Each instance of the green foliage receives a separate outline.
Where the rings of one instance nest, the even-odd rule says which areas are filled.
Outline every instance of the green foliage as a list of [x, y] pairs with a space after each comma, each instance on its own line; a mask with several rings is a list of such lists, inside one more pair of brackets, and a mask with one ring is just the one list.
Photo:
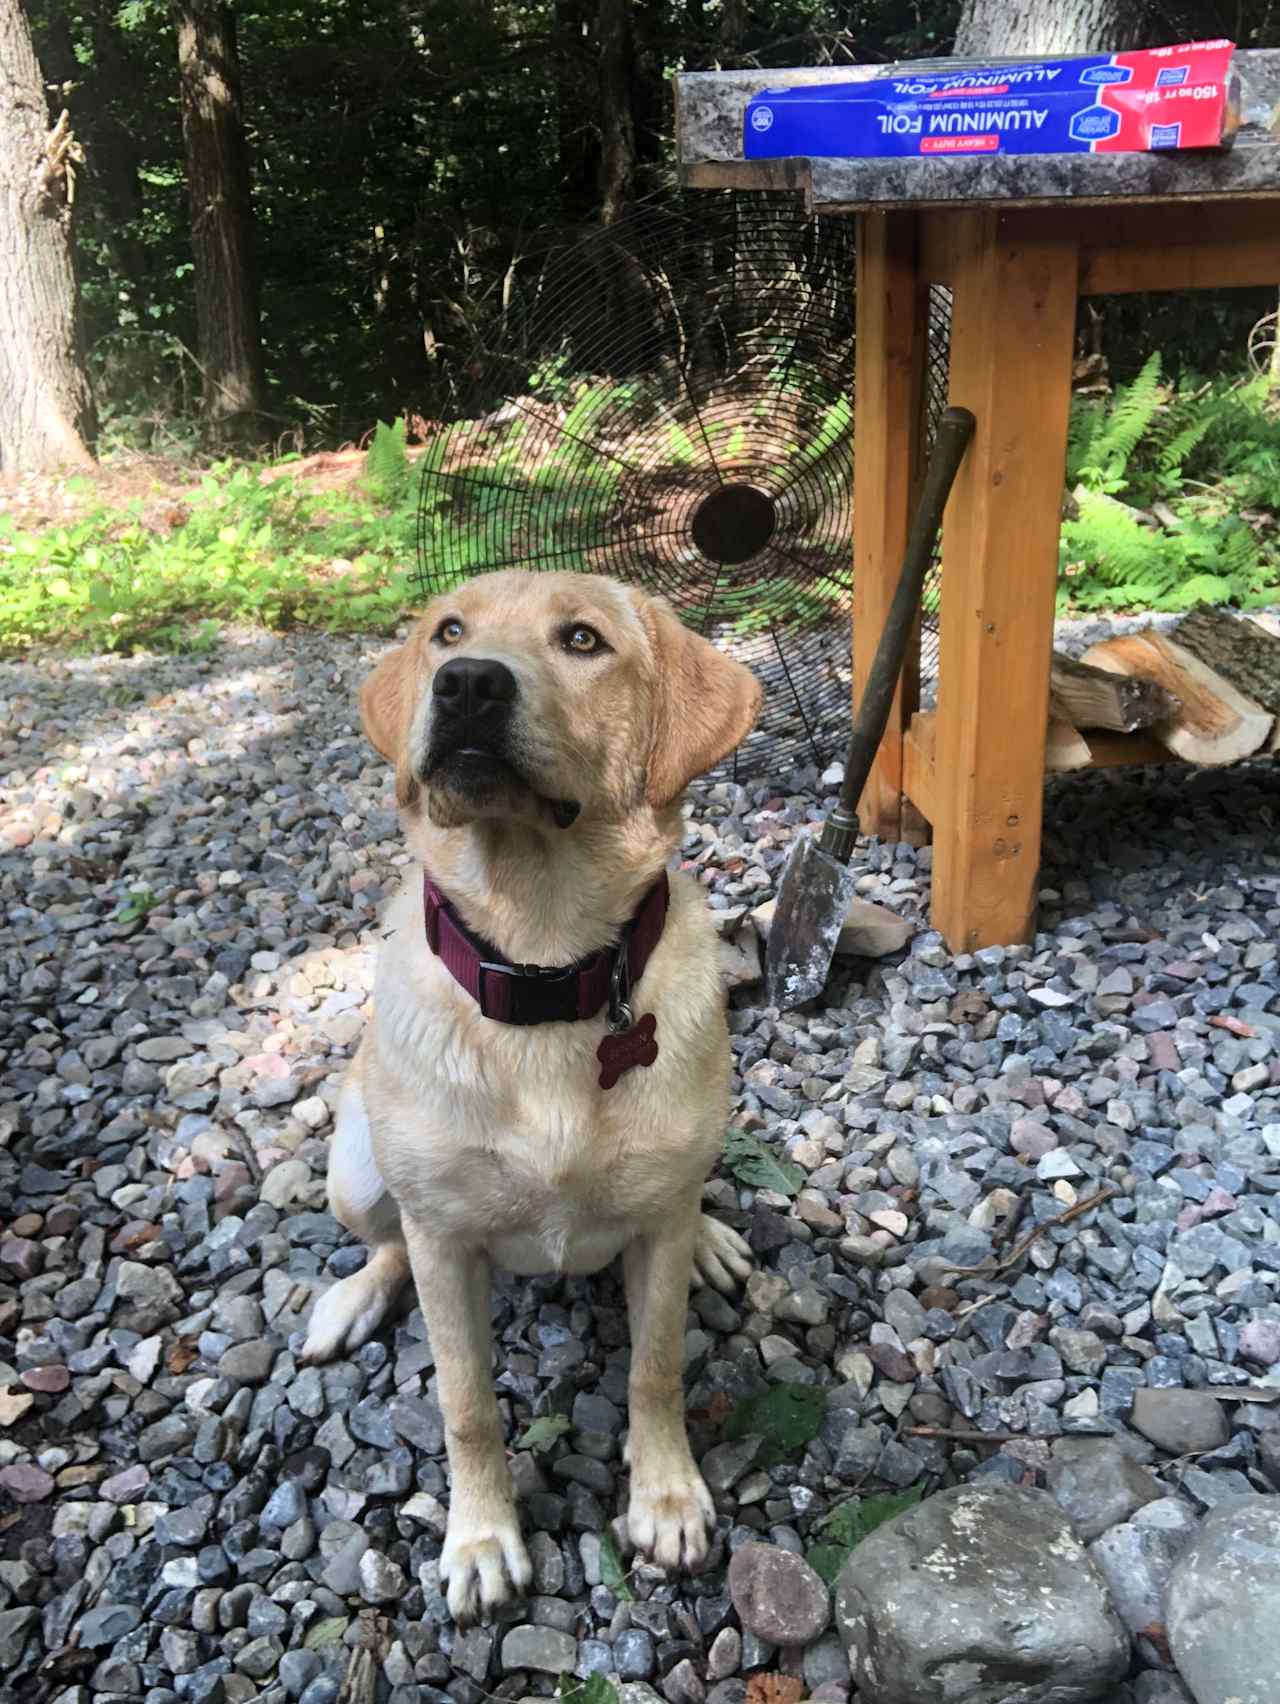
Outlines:
[[406, 424], [403, 417], [398, 417], [392, 424], [377, 421], [372, 441], [366, 456], [366, 482], [375, 499], [386, 507], [395, 507], [404, 502], [410, 482], [410, 472], [406, 451]]
[[1073, 415], [1068, 437], [1067, 474], [1069, 484], [1081, 483], [1090, 491], [1112, 493], [1126, 489], [1128, 463], [1135, 449], [1147, 433], [1163, 402], [1160, 380], [1161, 356], [1155, 351], [1130, 385], [1118, 388], [1110, 403], [1091, 399], [1077, 408]]
[[566, 1673], [559, 1677], [556, 1696], [564, 1704], [618, 1704], [618, 1691], [603, 1674], [593, 1673], [580, 1682], [575, 1676]]
[[633, 1601], [634, 1594], [628, 1582], [627, 1573], [624, 1567], [611, 1534], [606, 1531], [601, 1537], [601, 1581], [621, 1601]]
[[0, 516], [0, 652], [16, 653], [42, 642], [87, 649], [122, 651], [145, 647], [185, 651], [209, 648], [226, 621], [280, 628], [303, 624], [334, 630], [383, 630], [401, 621], [412, 598], [407, 563], [412, 563], [416, 496], [407, 488], [397, 508], [383, 508], [359, 491], [310, 491], [283, 475], [264, 480], [259, 464], [223, 465], [208, 472], [184, 504], [169, 508], [176, 525], [149, 519], [140, 500], [118, 509], [97, 508], [74, 522], [40, 532], [20, 530], [9, 517]]
[[1120, 387], [1109, 404], [1091, 400], [1076, 406], [1069, 435], [1068, 481], [1076, 484], [1077, 515], [1063, 524], [1059, 607], [1085, 610], [1107, 608], [1186, 611], [1201, 603], [1253, 606], [1280, 599], [1280, 417], [1263, 381], [1161, 384], [1161, 356], [1153, 354], [1130, 386]]
[[305, 1636], [303, 1642], [305, 1648], [313, 1651], [327, 1649], [339, 1644], [349, 1625], [349, 1617], [338, 1616], [325, 1618], [312, 1624]]
[[515, 1442], [515, 1449], [545, 1452], [552, 1448], [556, 1441], [571, 1429], [571, 1421], [565, 1415], [548, 1415], [533, 1420]]
[[763, 1439], [756, 1461], [762, 1468], [776, 1465], [803, 1448], [819, 1431], [825, 1407], [825, 1392], [810, 1386], [780, 1384], [759, 1395], [745, 1398], [736, 1406], [726, 1422], [725, 1435], [730, 1441], [757, 1434]]
[[119, 922], [128, 923], [142, 920], [158, 902], [155, 895], [147, 888], [132, 889], [117, 911], [116, 917]]
[[760, 1139], [751, 1133], [732, 1126], [726, 1133], [724, 1148], [724, 1163], [738, 1182], [748, 1187], [769, 1189], [793, 1197], [803, 1184], [805, 1174], [799, 1165], [777, 1155]]
[[878, 1527], [918, 1503], [923, 1495], [922, 1487], [915, 1487], [900, 1494], [853, 1498], [828, 1513], [818, 1524], [818, 1529], [824, 1536], [824, 1541], [810, 1549], [806, 1558], [829, 1586], [833, 1586], [846, 1560], [859, 1543]]

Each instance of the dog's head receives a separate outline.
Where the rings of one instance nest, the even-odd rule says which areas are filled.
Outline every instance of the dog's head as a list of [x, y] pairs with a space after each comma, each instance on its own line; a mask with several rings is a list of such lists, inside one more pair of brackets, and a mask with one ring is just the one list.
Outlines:
[[447, 828], [494, 817], [565, 828], [576, 820], [619, 821], [645, 804], [660, 810], [677, 799], [688, 782], [732, 751], [750, 729], [759, 708], [760, 687], [749, 671], [685, 628], [663, 602], [599, 576], [506, 571], [478, 578], [434, 599], [404, 644], [379, 662], [360, 694], [363, 724], [372, 745], [395, 765], [397, 802], [409, 816], [425, 809], [431, 823]]

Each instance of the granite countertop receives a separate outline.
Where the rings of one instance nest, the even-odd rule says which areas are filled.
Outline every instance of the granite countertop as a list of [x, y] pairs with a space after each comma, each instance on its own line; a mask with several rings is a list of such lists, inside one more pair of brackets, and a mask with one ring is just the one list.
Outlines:
[[[1025, 205], [1192, 197], [1280, 197], [1280, 50], [1238, 52], [1234, 59], [1241, 81], [1242, 125], [1233, 147], [1220, 151], [910, 158], [744, 160], [742, 136], [747, 101], [767, 89], [819, 83], [854, 83], [938, 65], [938, 61], [869, 65], [678, 74], [675, 79], [678, 154], [683, 179], [689, 186], [802, 190], [815, 211], [852, 211], [899, 206], [955, 206], [994, 202]], [[1280, 217], [1280, 211], [1259, 209], [1259, 218]], [[949, 59], [950, 67], [978, 62]]]

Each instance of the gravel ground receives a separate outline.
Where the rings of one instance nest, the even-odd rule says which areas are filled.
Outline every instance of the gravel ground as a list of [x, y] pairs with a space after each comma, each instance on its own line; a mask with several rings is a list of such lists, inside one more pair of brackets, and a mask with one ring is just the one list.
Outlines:
[[[851, 1493], [965, 1487], [1048, 1488], [1110, 1583], [1135, 1665], [1112, 1704], [1186, 1700], [1143, 1594], [1153, 1529], [1188, 1534], [1236, 1494], [1280, 1489], [1280, 765], [1068, 777], [1051, 788], [1037, 941], [956, 958], [926, 926], [930, 853], [870, 845], [862, 890], [916, 926], [907, 951], [841, 968], [825, 1009], [779, 1018], [739, 986], [731, 1010], [739, 1125], [784, 1148], [807, 1175], [796, 1198], [715, 1177], [706, 1201], [750, 1237], [759, 1265], [737, 1300], [695, 1292], [686, 1335], [691, 1434], [723, 1516], [710, 1570], [694, 1581], [609, 1566], [620, 1501], [627, 1330], [618, 1277], [505, 1283], [495, 1301], [500, 1391], [513, 1439], [538, 1415], [572, 1417], [550, 1449], [514, 1452], [537, 1594], [501, 1627], [455, 1632], [436, 1575], [448, 1488], [428, 1349], [417, 1312], [347, 1363], [304, 1371], [296, 1359], [312, 1294], [363, 1260], [323, 1208], [324, 1148], [340, 1077], [363, 1023], [380, 907], [402, 863], [386, 768], [362, 742], [353, 695], [377, 647], [357, 640], [239, 636], [205, 658], [46, 661], [0, 674], [0, 1058], [0, 1696], [48, 1701], [334, 1701], [338, 1695], [443, 1704], [551, 1693], [562, 1670], [618, 1677], [630, 1704], [737, 1704], [753, 1670], [793, 1673], [825, 1704], [851, 1696], [846, 1651], [798, 1569], [795, 1603], [759, 1570], [822, 1539], [821, 1518]], [[836, 779], [808, 772], [777, 791], [711, 783], [693, 790], [685, 848], [730, 939], [754, 955], [750, 912], [769, 898], [791, 835]], [[826, 1389], [820, 1432], [780, 1465], [762, 1466], [760, 1440], [724, 1441], [724, 1414], [742, 1399], [785, 1383]], [[1102, 1190], [1105, 1204], [1047, 1230], [1011, 1265], [992, 1271], [1034, 1228]]]

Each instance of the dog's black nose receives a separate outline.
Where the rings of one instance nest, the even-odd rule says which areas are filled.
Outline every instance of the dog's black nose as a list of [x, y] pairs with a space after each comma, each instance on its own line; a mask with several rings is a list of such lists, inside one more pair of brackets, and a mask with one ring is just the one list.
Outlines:
[[511, 670], [498, 660], [476, 657], [458, 657], [444, 663], [436, 670], [431, 690], [440, 710], [462, 720], [498, 720], [508, 712], [517, 695], [517, 681]]

